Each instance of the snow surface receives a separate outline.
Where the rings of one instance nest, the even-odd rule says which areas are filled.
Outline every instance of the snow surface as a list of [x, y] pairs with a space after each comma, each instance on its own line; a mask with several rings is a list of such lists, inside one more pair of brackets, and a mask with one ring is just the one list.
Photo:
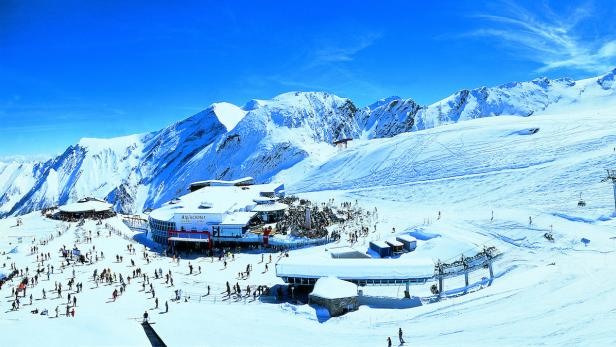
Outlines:
[[315, 284], [311, 294], [323, 298], [328, 299], [332, 299], [353, 297], [357, 296], [357, 285], [350, 282], [341, 280], [335, 277], [321, 277]]
[[[275, 183], [246, 186], [207, 186], [190, 193], [183, 195], [176, 200], [171, 201], [159, 208], [151, 212], [150, 216], [155, 219], [163, 221], [169, 221], [177, 214], [232, 214], [238, 212], [246, 212], [251, 211], [258, 206], [254, 199], [260, 198], [260, 192], [269, 192], [281, 186], [281, 184]], [[202, 207], [205, 203], [209, 207], [205, 209]]]
[[306, 275], [312, 275], [309, 277], [325, 277], [334, 276], [343, 280], [350, 279], [405, 279], [421, 277], [432, 277], [434, 270], [434, 262], [429, 258], [418, 258], [406, 257], [402, 259], [374, 259], [370, 258], [352, 259], [334, 259], [330, 257], [319, 257], [311, 256], [307, 259], [302, 257], [292, 257], [288, 259], [283, 259], [276, 264], [276, 272], [279, 276], [292, 277], [306, 277]]
[[[25, 298], [19, 311], [9, 311], [12, 282], [0, 289], [0, 327], [3, 345], [24, 345], [148, 346], [148, 342], [138, 321], [148, 309], [154, 328], [169, 346], [286, 346], [290, 345], [357, 346], [381, 346], [402, 327], [406, 340], [417, 346], [607, 346], [616, 345], [616, 277], [616, 217], [611, 184], [602, 182], [606, 168], [616, 168], [616, 102], [613, 92], [613, 74], [582, 81], [534, 81], [460, 93], [441, 103], [441, 110], [465, 106], [452, 118], [417, 118], [413, 132], [396, 134], [390, 138], [367, 136], [349, 149], [336, 150], [326, 143], [334, 134], [317, 128], [339, 123], [317, 116], [344, 106], [344, 98], [312, 94], [290, 95], [257, 104], [230, 133], [209, 111], [153, 134], [145, 134], [115, 150], [83, 143], [72, 147], [61, 157], [25, 168], [5, 167], [6, 176], [23, 182], [9, 185], [2, 201], [23, 201], [20, 212], [40, 207], [51, 201], [78, 199], [79, 192], [104, 192], [112, 184], [117, 196], [130, 196], [137, 205], [178, 194], [173, 190], [198, 179], [196, 171], [223, 173], [226, 168], [257, 178], [285, 179], [286, 190], [317, 201], [348, 201], [378, 212], [377, 229], [352, 247], [366, 253], [369, 242], [398, 236], [392, 230], [418, 238], [416, 251], [383, 261], [391, 262], [417, 259], [451, 261], [473, 254], [488, 244], [505, 253], [494, 266], [494, 281], [487, 281], [487, 270], [471, 273], [467, 288], [463, 278], [446, 279], [443, 299], [439, 300], [430, 292], [430, 284], [411, 286], [411, 299], [403, 299], [404, 286], [363, 288], [360, 309], [340, 317], [324, 319], [317, 308], [299, 303], [264, 300], [224, 300], [225, 282], [273, 286], [282, 282], [273, 273], [280, 256], [275, 253], [267, 271], [259, 253], [242, 253], [228, 259], [227, 268], [216, 258], [182, 259], [178, 265], [148, 249], [152, 262], [144, 262], [141, 244], [135, 256], [125, 250], [131, 239], [151, 246], [144, 234], [131, 232], [115, 217], [111, 222], [130, 238], [103, 232], [91, 244], [76, 243], [77, 225], [39, 249], [50, 253], [56, 270], [48, 282], [44, 275], [36, 287], [28, 290], [34, 298], [32, 307]], [[13, 262], [20, 268], [36, 268], [36, 256], [30, 254], [30, 235], [40, 240], [62, 228], [63, 223], [46, 219], [37, 212], [22, 216], [24, 225], [17, 227], [14, 216], [0, 220], [1, 273], [6, 273]], [[92, 266], [75, 266], [76, 281], [84, 283], [84, 292], [78, 294], [76, 318], [49, 318], [29, 313], [32, 308], [63, 309], [67, 298], [55, 299], [54, 282], [66, 283], [72, 275], [70, 267], [60, 274], [58, 248], [75, 244], [86, 251], [94, 245], [107, 256]], [[169, 301], [169, 312], [155, 308], [148, 288], [144, 291], [138, 278], [116, 302], [110, 300], [114, 285], [96, 285], [90, 280], [93, 270], [105, 268], [128, 275], [130, 257], [150, 276], [159, 268], [173, 273], [175, 287], [151, 278], [161, 305]], [[288, 261], [307, 259], [318, 264], [327, 247], [352, 246], [343, 238], [339, 243], [290, 251]], [[175, 288], [191, 294], [189, 302], [172, 302]], [[484, 105], [492, 105], [495, 117], [477, 117]], [[250, 263], [255, 268], [248, 280], [236, 277]], [[189, 274], [187, 261], [202, 268], [202, 273]], [[521, 129], [541, 128], [535, 135], [521, 135]], [[94, 222], [86, 222], [82, 230], [98, 230]], [[587, 206], [576, 206], [581, 191]], [[544, 239], [545, 232], [553, 232], [554, 242]], [[241, 143], [227, 140], [230, 135], [239, 135]], [[541, 111], [523, 115], [542, 103]], [[116, 263], [115, 254], [123, 255], [124, 263]], [[32, 172], [32, 178], [22, 177], [21, 172]], [[41, 288], [47, 289], [47, 299], [42, 299]], [[204, 296], [210, 284], [212, 294]]]
[[219, 102], [221, 103], [216, 103], [211, 106], [216, 114], [220, 122], [226, 127], [227, 131], [232, 130], [246, 114], [248, 112], [239, 107], [230, 103], [224, 102]]
[[126, 213], [139, 213], [148, 208], [155, 208], [182, 192], [190, 182], [209, 179], [233, 179], [250, 175], [258, 182], [268, 182], [284, 175], [290, 185], [301, 182], [305, 173], [327, 162], [341, 151], [330, 144], [333, 140], [343, 137], [353, 138], [352, 148], [370, 139], [389, 138], [405, 132], [415, 132], [473, 119], [497, 116], [535, 117], [550, 114], [570, 113], [574, 109], [586, 110], [613, 101], [616, 94], [613, 70], [604, 75], [579, 81], [541, 78], [526, 82], [514, 82], [495, 87], [485, 87], [459, 91], [431, 105], [419, 105], [414, 100], [394, 97], [382, 99], [365, 108], [358, 109], [351, 100], [320, 92], [295, 92], [282, 94], [270, 100], [252, 100], [242, 108], [226, 103], [215, 103], [205, 110], [156, 132], [111, 139], [84, 139], [60, 155], [45, 162], [27, 164], [19, 168], [12, 166], [0, 173], [7, 180], [0, 182], [0, 215], [16, 215], [47, 207], [75, 201], [87, 195], [110, 201], [116, 210]]

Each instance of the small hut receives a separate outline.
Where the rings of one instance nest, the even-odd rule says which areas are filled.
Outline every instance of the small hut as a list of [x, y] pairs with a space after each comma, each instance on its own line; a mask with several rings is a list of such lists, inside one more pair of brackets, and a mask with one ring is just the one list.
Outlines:
[[341, 280], [335, 277], [322, 277], [317, 280], [313, 290], [309, 296], [310, 302], [317, 305], [325, 307], [328, 311], [330, 316], [334, 317], [342, 315], [347, 312], [353, 311], [358, 308], [358, 295], [357, 286], [353, 283]]
[[59, 212], [57, 214], [57, 218], [65, 220], [78, 220], [84, 218], [103, 219], [115, 216], [115, 212], [112, 211], [113, 205], [105, 201], [89, 197], [87, 198], [81, 199], [74, 203], [64, 205], [58, 207]]
[[391, 239], [386, 241], [386, 243], [391, 247], [392, 253], [401, 253], [403, 252], [404, 244], [399, 241], [398, 241], [395, 239]]
[[400, 242], [404, 245], [404, 249], [410, 252], [415, 250], [417, 246], [417, 239], [411, 235], [405, 234], [404, 235], [400, 235], [396, 237], [396, 240]]
[[353, 140], [350, 138], [341, 138], [341, 139], [334, 141], [333, 140], [333, 145], [338, 148], [342, 148], [346, 149], [348, 146], [348, 142]]
[[369, 245], [370, 249], [377, 253], [381, 258], [385, 257], [390, 256], [392, 255], [392, 251], [391, 248], [386, 242], [382, 241], [371, 241]]

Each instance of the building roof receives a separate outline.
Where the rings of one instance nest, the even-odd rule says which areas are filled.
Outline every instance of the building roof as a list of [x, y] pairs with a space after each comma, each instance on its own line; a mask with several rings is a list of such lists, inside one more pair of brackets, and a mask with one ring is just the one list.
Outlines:
[[205, 243], [209, 242], [209, 239], [207, 238], [191, 238], [173, 237], [169, 237], [168, 240], [171, 241], [193, 242], [198, 243]]
[[349, 141], [352, 141], [352, 138], [343, 138], [341, 139], [340, 139], [333, 141], [333, 144], [336, 144], [345, 143]]
[[175, 214], [231, 214], [237, 212], [251, 212], [258, 204], [253, 200], [258, 198], [263, 191], [273, 191], [279, 189], [284, 189], [284, 185], [279, 183], [272, 183], [270, 184], [244, 186], [206, 186], [200, 189], [187, 194], [162, 205], [160, 208], [153, 210], [150, 214], [151, 218], [163, 221], [170, 221]]
[[392, 246], [400, 247], [404, 246], [401, 242], [394, 239], [389, 239], [385, 242], [388, 244]]
[[254, 180], [251, 176], [238, 179], [234, 180], [207, 180], [194, 182], [190, 184], [190, 188], [202, 186], [204, 187], [209, 186], [230, 186], [247, 184], [251, 184]]
[[389, 246], [385, 241], [376, 240], [378, 241], [373, 241], [369, 242], [371, 243], [378, 247], [383, 248], [390, 248], [390, 244]]
[[431, 277], [434, 272], [434, 264], [431, 259], [421, 258], [377, 259], [372, 258], [366, 259], [334, 259], [330, 257], [325, 258], [316, 256], [295, 256], [281, 259], [276, 265], [276, 275], [279, 277], [291, 277], [318, 278], [330, 276], [335, 276], [340, 279], [406, 279], [422, 277]]
[[80, 200], [79, 202], [63, 205], [58, 208], [61, 212], [70, 213], [98, 212], [110, 211], [112, 209], [112, 205], [106, 202], [92, 199], [86, 200]]
[[412, 236], [407, 234], [405, 234], [397, 236], [397, 239], [400, 240], [408, 242], [416, 242], [417, 240], [416, 238]]
[[275, 202], [273, 203], [257, 204], [252, 211], [257, 212], [268, 212], [284, 210], [288, 209], [288, 205], [287, 205], [283, 203]]
[[335, 299], [342, 298], [353, 297], [357, 296], [357, 286], [353, 283], [342, 280], [335, 277], [322, 277], [317, 280], [311, 295], [316, 296], [327, 299]]
[[250, 219], [256, 215], [256, 212], [236, 212], [234, 213], [225, 215], [221, 223], [219, 224], [224, 225], [243, 225], [241, 226], [247, 225], [250, 220]]
[[368, 255], [352, 248], [347, 246], [340, 246], [342, 247], [337, 247], [329, 248], [328, 250], [332, 258], [370, 258]]

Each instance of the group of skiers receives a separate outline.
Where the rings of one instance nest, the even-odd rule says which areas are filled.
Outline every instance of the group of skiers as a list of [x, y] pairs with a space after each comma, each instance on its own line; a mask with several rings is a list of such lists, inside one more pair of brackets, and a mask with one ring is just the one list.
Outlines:
[[[46, 239], [37, 242], [35, 238], [29, 255], [36, 259], [37, 268], [35, 276], [29, 276], [31, 268], [18, 269], [15, 263], [11, 264], [12, 274], [0, 281], [0, 290], [6, 281], [12, 281], [16, 276], [21, 276], [23, 281], [11, 293], [16, 297], [12, 304], [14, 310], [18, 310], [27, 296], [27, 288], [38, 286], [39, 274], [46, 274], [48, 281], [53, 275], [65, 274], [64, 269], [71, 272], [65, 280], [55, 281], [54, 288], [41, 288], [41, 296], [39, 300], [47, 300], [47, 294], [67, 299], [65, 315], [74, 318], [77, 305], [77, 298], [74, 294], [82, 292], [83, 284], [77, 281], [76, 272], [93, 264], [104, 258], [104, 253], [92, 243], [98, 238], [108, 236], [99, 230], [95, 233], [84, 231], [82, 235], [76, 235], [76, 240], [72, 249], [64, 245], [58, 248], [60, 266], [55, 267], [50, 263], [59, 260], [50, 253], [44, 253], [43, 249], [56, 237], [60, 237], [70, 229], [66, 227], [57, 229], [57, 236], [52, 234]], [[120, 271], [116, 271], [112, 266], [93, 270], [90, 282], [97, 287], [106, 285], [112, 287], [111, 299], [114, 303], [126, 290], [131, 281], [139, 279], [141, 286], [148, 297], [154, 299], [154, 309], [159, 309], [159, 299], [148, 274], [144, 273], [141, 268], [137, 266], [134, 259], [130, 259], [130, 268], [128, 276], [124, 276]], [[252, 297], [256, 300], [257, 296], [268, 293], [268, 286], [240, 286], [239, 282], [232, 286], [227, 282], [227, 296], [236, 295], [240, 297]], [[153, 271], [154, 279], [158, 280], [164, 278], [164, 283], [170, 287], [174, 286], [173, 272], [169, 270], [163, 274], [163, 270], [160, 268]], [[188, 261], [188, 275], [198, 275], [202, 273], [201, 266]], [[247, 264], [244, 272], [238, 273], [238, 280], [247, 280], [254, 269], [252, 264]], [[227, 260], [236, 260], [235, 254], [229, 250], [222, 249], [220, 259], [226, 264]], [[268, 270], [268, 264], [273, 261], [271, 254], [261, 256], [261, 261]], [[183, 298], [186, 302], [188, 297], [179, 288], [176, 292], [176, 299], [179, 303]], [[74, 251], [80, 243], [88, 243], [88, 250], [84, 253]], [[122, 264], [126, 254], [115, 254], [115, 263]], [[47, 315], [47, 309], [31, 308], [32, 313]], [[135, 247], [130, 243], [126, 248], [129, 257], [135, 254]], [[143, 259], [148, 264], [151, 256], [144, 246]], [[181, 258], [177, 255], [173, 255], [173, 262], [179, 266]], [[61, 304], [55, 307], [56, 318], [61, 312]], [[80, 264], [75, 255], [89, 260]], [[164, 301], [164, 313], [169, 311], [169, 303]], [[33, 300], [33, 294], [28, 292], [31, 305]], [[207, 284], [207, 295], [210, 295], [210, 286]], [[269, 261], [265, 262], [268, 255]]]

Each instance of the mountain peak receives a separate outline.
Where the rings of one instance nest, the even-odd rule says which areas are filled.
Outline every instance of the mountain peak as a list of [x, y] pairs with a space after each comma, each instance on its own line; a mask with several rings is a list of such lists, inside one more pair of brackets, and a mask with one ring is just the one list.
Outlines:
[[241, 119], [243, 119], [248, 111], [231, 103], [223, 102], [211, 104], [211, 108], [220, 122], [226, 127], [227, 131], [229, 131], [233, 129]]
[[250, 101], [246, 102], [242, 108], [245, 111], [251, 111], [259, 108], [266, 104], [266, 101], [257, 99], [251, 99]]
[[365, 107], [371, 111], [377, 108], [390, 103], [395, 100], [401, 100], [402, 98], [398, 96], [388, 96], [390, 97], [383, 98], [378, 100], [367, 106]]
[[607, 73], [601, 76], [597, 79], [597, 83], [601, 86], [602, 89], [607, 90], [614, 88], [616, 88], [616, 84], [615, 80], [616, 74], [616, 68], [613, 69]]

